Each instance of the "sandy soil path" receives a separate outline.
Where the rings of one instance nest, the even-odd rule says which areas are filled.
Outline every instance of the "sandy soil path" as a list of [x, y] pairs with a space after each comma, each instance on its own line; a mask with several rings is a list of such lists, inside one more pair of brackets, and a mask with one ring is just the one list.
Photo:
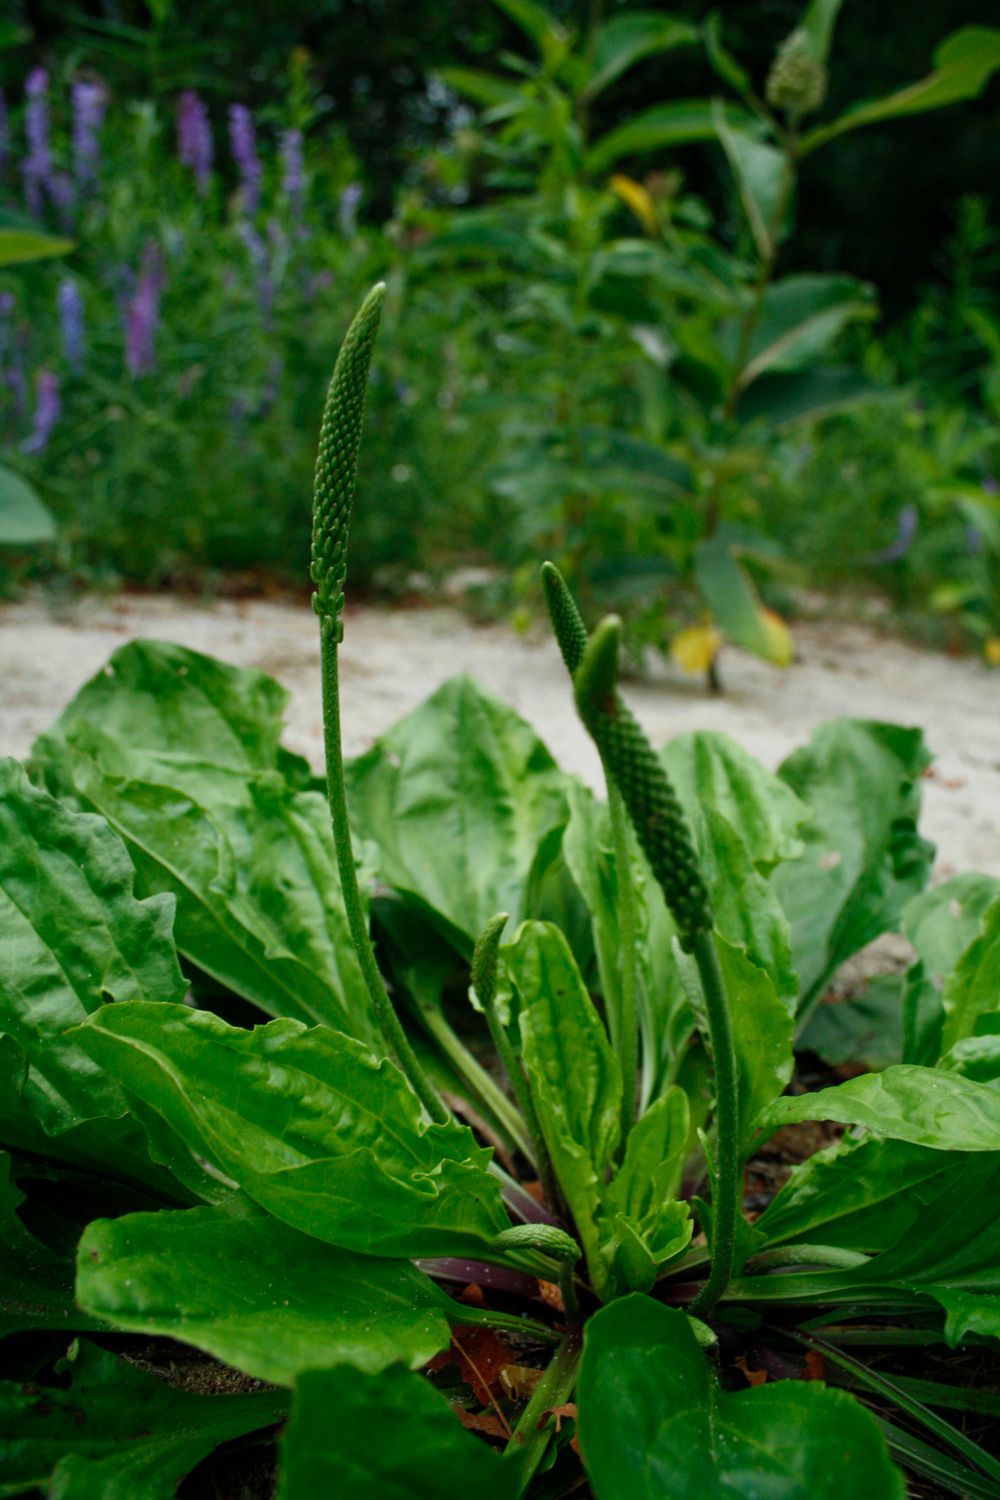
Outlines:
[[[732, 650], [724, 658], [725, 697], [709, 698], [701, 687], [664, 666], [651, 681], [626, 685], [626, 696], [656, 744], [696, 726], [724, 730], [772, 768], [820, 722], [843, 713], [923, 726], [936, 761], [925, 784], [924, 832], [939, 845], [938, 877], [974, 868], [1000, 877], [1000, 676], [975, 660], [955, 660], [876, 635], [866, 627], [831, 622], [796, 626], [800, 659], [785, 673]], [[167, 596], [125, 596], [111, 600], [84, 600], [57, 614], [41, 599], [0, 606], [0, 754], [20, 756], [79, 686], [126, 640], [144, 636], [178, 642], [240, 665], [254, 665], [274, 675], [291, 691], [287, 743], [317, 763], [322, 750], [316, 624], [308, 606], [257, 600], [200, 605]], [[476, 626], [448, 607], [393, 611], [366, 607], [349, 611], [342, 658], [345, 749], [355, 754], [450, 675], [474, 674], [534, 724], [560, 763], [598, 785], [601, 774], [594, 751], [576, 718], [560, 660], [551, 639], [522, 640], [504, 625]]]

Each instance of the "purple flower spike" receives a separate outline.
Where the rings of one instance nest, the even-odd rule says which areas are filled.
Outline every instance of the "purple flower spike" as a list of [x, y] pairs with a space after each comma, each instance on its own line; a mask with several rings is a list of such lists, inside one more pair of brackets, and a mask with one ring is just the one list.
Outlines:
[[58, 379], [54, 373], [42, 369], [36, 376], [36, 400], [32, 433], [21, 445], [24, 454], [35, 454], [44, 450], [60, 414], [61, 408]]
[[345, 238], [353, 238], [357, 231], [357, 211], [363, 192], [362, 185], [353, 183], [347, 186], [340, 195], [338, 210], [340, 229]]
[[28, 75], [25, 86], [27, 102], [25, 114], [25, 130], [28, 150], [22, 165], [27, 203], [30, 212], [37, 217], [41, 214], [43, 205], [43, 192], [50, 189], [51, 168], [50, 133], [48, 90], [48, 75], [43, 68], [35, 68]]
[[238, 232], [241, 240], [247, 251], [255, 277], [258, 301], [261, 309], [264, 313], [269, 312], [273, 304], [274, 296], [274, 289], [268, 253], [263, 239], [249, 222], [244, 220], [239, 223]]
[[229, 107], [229, 131], [232, 154], [240, 175], [241, 183], [242, 208], [245, 214], [252, 217], [259, 207], [261, 183], [261, 166], [256, 147], [256, 135], [252, 113], [246, 106], [235, 104]]
[[303, 157], [303, 138], [300, 130], [292, 128], [283, 132], [281, 140], [281, 155], [283, 171], [282, 186], [293, 218], [297, 220], [301, 217], [303, 208], [305, 184]]
[[97, 178], [100, 160], [100, 136], [107, 105], [107, 95], [103, 83], [78, 79], [72, 84], [71, 95], [73, 118], [73, 166], [77, 184], [82, 187], [91, 185]]
[[883, 566], [902, 559], [909, 550], [917, 533], [919, 516], [917, 506], [910, 503], [903, 506], [899, 514], [896, 538], [885, 547], [862, 558], [864, 562], [872, 566]]
[[125, 307], [125, 356], [127, 369], [134, 378], [150, 374], [155, 366], [155, 342], [158, 323], [160, 298], [165, 282], [165, 276], [162, 252], [157, 244], [148, 244], [143, 254], [139, 278], [134, 292]]
[[208, 113], [205, 103], [194, 90], [186, 90], [178, 98], [176, 119], [178, 155], [181, 162], [193, 170], [199, 195], [205, 196], [209, 188], [214, 151]]
[[57, 297], [63, 352], [67, 363], [75, 373], [82, 369], [85, 358], [84, 314], [82, 300], [76, 283], [69, 278], [60, 282]]

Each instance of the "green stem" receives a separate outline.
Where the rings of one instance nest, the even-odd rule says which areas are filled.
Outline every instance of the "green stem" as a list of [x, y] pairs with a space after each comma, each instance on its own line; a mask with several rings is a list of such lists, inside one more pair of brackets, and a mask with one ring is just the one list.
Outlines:
[[324, 743], [327, 779], [327, 790], [336, 854], [349, 930], [376, 1016], [387, 1044], [433, 1121], [446, 1124], [450, 1116], [419, 1063], [390, 1000], [376, 962], [358, 884], [344, 785], [339, 692], [338, 652], [338, 623], [327, 616], [320, 616]]
[[713, 1223], [711, 1268], [708, 1279], [689, 1310], [695, 1315], [703, 1318], [712, 1310], [731, 1280], [734, 1263], [737, 1227], [742, 1203], [742, 1173], [740, 1161], [738, 1071], [730, 1014], [721, 971], [711, 930], [703, 929], [694, 935], [691, 951], [698, 969], [705, 1003], [715, 1082], [716, 1143], [712, 1197]]
[[637, 924], [627, 815], [622, 798], [611, 774], [606, 772], [609, 812], [612, 831], [617, 880], [619, 933], [622, 967], [619, 1006], [609, 1014], [613, 1046], [619, 1060], [622, 1079], [622, 1140], [623, 1146], [635, 1120], [639, 1045], [637, 997]]
[[567, 1403], [574, 1391], [582, 1345], [581, 1334], [576, 1330], [571, 1330], [557, 1349], [517, 1423], [505, 1452], [505, 1456], [517, 1456], [520, 1468], [518, 1497], [525, 1493], [548, 1445], [553, 1429], [551, 1422], [545, 1420], [545, 1414]]

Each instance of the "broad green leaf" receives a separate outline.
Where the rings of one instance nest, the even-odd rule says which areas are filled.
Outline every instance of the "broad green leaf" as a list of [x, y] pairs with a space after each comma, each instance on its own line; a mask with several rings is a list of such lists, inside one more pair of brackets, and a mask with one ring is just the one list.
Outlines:
[[70, 239], [51, 237], [35, 231], [4, 228], [0, 230], [0, 269], [13, 265], [67, 254], [75, 248], [75, 242]]
[[103, 1008], [77, 1034], [83, 1046], [147, 1109], [159, 1115], [199, 1163], [289, 1225], [330, 1244], [371, 1254], [425, 1255], [472, 1254], [508, 1225], [496, 1180], [487, 1171], [490, 1152], [479, 1148], [465, 1126], [427, 1124], [416, 1096], [394, 1063], [378, 1059], [356, 1040], [321, 1026], [309, 1029], [292, 1020], [275, 1021], [249, 1032], [227, 1025], [216, 1016], [178, 1006], [130, 1004]]
[[903, 1065], [851, 1079], [835, 1087], [777, 1100], [757, 1119], [757, 1126], [768, 1134], [785, 1125], [805, 1120], [831, 1120], [850, 1125], [861, 1125], [883, 1136], [945, 1151], [1000, 1152], [1000, 1093], [949, 1071]]
[[912, 1227], [927, 1201], [961, 1161], [961, 1156], [868, 1135], [844, 1138], [835, 1145], [815, 1153], [799, 1166], [794, 1167], [788, 1180], [754, 1224], [769, 1245], [799, 1240], [868, 1252], [883, 1250]]
[[726, 155], [758, 253], [762, 261], [770, 261], [781, 233], [781, 222], [788, 197], [792, 168], [784, 152], [761, 140], [753, 130], [732, 125], [722, 100], [713, 101], [712, 117], [715, 131]]
[[771, 880], [790, 920], [794, 963], [801, 977], [801, 1008], [808, 1010], [823, 992], [839, 965], [896, 922], [906, 901], [926, 885], [934, 848], [919, 836], [916, 825], [920, 807], [919, 779], [929, 760], [920, 730], [843, 718], [820, 726], [807, 745], [793, 752], [779, 769], [779, 775], [813, 811], [814, 820], [802, 829], [806, 847], [802, 858], [779, 866]]
[[461, 1322], [461, 1309], [410, 1263], [343, 1251], [304, 1234], [267, 1215], [222, 1206], [129, 1215], [90, 1223], [78, 1251], [77, 1296], [82, 1306], [116, 1328], [180, 1340], [259, 1379], [290, 1385], [302, 1371], [344, 1361], [372, 1374], [397, 1361], [417, 1368], [449, 1344], [448, 1310]]
[[614, 16], [598, 28], [594, 39], [593, 70], [582, 92], [584, 100], [592, 100], [640, 59], [697, 42], [698, 30], [689, 22], [665, 13], [638, 10]]
[[769, 975], [750, 960], [745, 949], [729, 942], [717, 932], [715, 943], [729, 1004], [739, 1072], [739, 1110], [742, 1142], [748, 1147], [757, 1117], [781, 1092], [791, 1078], [793, 1067], [792, 1042], [793, 1018], [788, 1005], [781, 1000]]
[[[615, 128], [597, 140], [590, 148], [586, 157], [586, 166], [589, 173], [600, 174], [615, 166], [622, 158], [680, 145], [715, 140], [716, 134], [712, 100], [685, 100], [674, 103], [655, 105], [635, 115], [624, 124]], [[730, 105], [728, 117], [731, 124], [744, 123], [753, 119], [749, 112]]]
[[710, 806], [694, 805], [689, 812], [702, 871], [710, 894], [718, 931], [731, 943], [745, 950], [747, 956], [767, 978], [787, 1017], [794, 1014], [799, 981], [792, 962], [789, 925], [778, 898], [767, 880], [754, 868], [747, 848], [723, 816]]
[[566, 778], [529, 725], [503, 703], [467, 678], [453, 678], [381, 737], [370, 751], [347, 766], [347, 782], [352, 821], [358, 833], [378, 846], [380, 878], [438, 921], [447, 936], [467, 953], [490, 917], [505, 909], [516, 922], [531, 911], [531, 886], [555, 856], [567, 815]]
[[762, 606], [752, 582], [734, 554], [734, 549], [717, 538], [711, 538], [699, 544], [695, 554], [694, 571], [697, 584], [720, 628], [734, 644], [780, 666], [788, 666], [793, 658], [794, 647], [786, 625], [771, 611]]
[[527, 38], [534, 43], [545, 61], [549, 64], [562, 53], [568, 38], [564, 27], [545, 7], [533, 0], [493, 0], [494, 4], [508, 15], [518, 26]]
[[799, 143], [799, 155], [804, 156], [843, 132], [882, 121], [927, 111], [978, 97], [1000, 64], [1000, 29], [971, 25], [954, 32], [939, 45], [934, 55], [934, 70], [923, 78], [882, 98], [853, 105], [831, 123], [820, 126], [806, 134]]
[[[0, 545], [22, 546], [52, 540], [56, 533], [55, 521], [35, 491], [17, 473], [0, 464]], [[2, 265], [2, 250], [0, 250], [0, 265]]]
[[849, 1395], [814, 1382], [776, 1382], [731, 1394], [720, 1386], [685, 1314], [648, 1297], [630, 1296], [601, 1309], [587, 1324], [578, 1393], [580, 1442], [596, 1500], [702, 1500], [707, 1494], [718, 1500], [838, 1500], [851, 1486], [869, 1500], [904, 1500], [903, 1477], [890, 1462], [875, 1419]]
[[771, 373], [760, 376], [740, 398], [738, 412], [741, 422], [748, 424], [757, 421], [779, 431], [799, 425], [818, 421], [830, 415], [861, 404], [888, 399], [889, 389], [874, 384], [854, 368], [838, 366], [799, 370], [791, 373]]
[[298, 1382], [292, 1418], [282, 1443], [282, 1473], [278, 1500], [315, 1500], [321, 1496], [345, 1495], [385, 1500], [509, 1500], [517, 1491], [517, 1470], [461, 1427], [447, 1401], [424, 1378], [397, 1367], [371, 1377], [342, 1364], [331, 1369], [306, 1372]]
[[79, 1309], [74, 1300], [72, 1261], [59, 1256], [29, 1233], [16, 1211], [24, 1198], [11, 1177], [11, 1159], [7, 1153], [0, 1152], [0, 1339], [9, 1333], [30, 1330], [75, 1330], [99, 1328], [100, 1322]]
[[180, 1390], [85, 1342], [67, 1363], [73, 1379], [71, 1385], [0, 1382], [0, 1470], [5, 1494], [13, 1495], [41, 1488], [53, 1500], [172, 1500], [182, 1479], [219, 1445], [282, 1421], [288, 1409], [288, 1396], [279, 1390], [239, 1395], [196, 1395]]
[[852, 277], [831, 275], [793, 275], [771, 284], [766, 290], [745, 363], [737, 373], [738, 384], [743, 390], [764, 373], [795, 372], [816, 364], [840, 332], [849, 322], [875, 317], [874, 289]]
[[117, 651], [106, 668], [87, 684], [33, 750], [33, 761], [52, 785], [75, 794], [103, 815], [128, 846], [143, 891], [170, 891], [177, 899], [175, 934], [179, 950], [209, 976], [273, 1014], [326, 1022], [369, 1042], [375, 1038], [369, 1000], [346, 922], [325, 798], [308, 787], [306, 764], [280, 748], [281, 718], [288, 694], [262, 673], [233, 668], [181, 647], [139, 641]]
[[944, 1021], [942, 1043], [945, 1049], [953, 1048], [956, 1043], [976, 1034], [983, 1018], [1000, 1019], [1000, 899], [996, 899], [983, 915], [979, 932], [960, 958], [944, 986], [943, 995]]
[[561, 1187], [575, 1219], [587, 1257], [589, 1269], [600, 1285], [603, 1271], [598, 1253], [597, 1221], [603, 1187], [619, 1138], [622, 1090], [620, 1067], [567, 944], [560, 930], [550, 923], [526, 922], [503, 952], [507, 972], [517, 994], [522, 1054], [540, 1126]]
[[757, 870], [766, 875], [783, 860], [793, 859], [802, 853], [801, 826], [811, 819], [811, 811], [785, 782], [769, 771], [727, 735], [718, 731], [699, 731], [674, 737], [659, 753], [682, 802], [689, 809], [698, 804], [714, 807], [740, 836]]
[[173, 902], [165, 895], [138, 901], [133, 894], [134, 871], [120, 841], [98, 816], [70, 812], [45, 792], [33, 788], [17, 761], [0, 761], [0, 921], [3, 961], [0, 965], [0, 1031], [6, 1034], [0, 1068], [7, 1085], [0, 1097], [0, 1136], [6, 1143], [161, 1185], [167, 1180], [149, 1162], [141, 1132], [128, 1120], [124, 1095], [83, 1050], [71, 1030], [108, 1000], [180, 1000], [185, 989], [172, 939]]

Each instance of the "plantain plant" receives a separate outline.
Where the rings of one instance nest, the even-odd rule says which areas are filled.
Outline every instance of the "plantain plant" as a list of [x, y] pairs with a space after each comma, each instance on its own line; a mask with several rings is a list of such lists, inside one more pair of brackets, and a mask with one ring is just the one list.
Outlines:
[[[279, 743], [284, 694], [272, 680], [160, 642], [125, 645], [36, 743], [27, 770], [10, 760], [0, 770], [2, 1264], [0, 1438], [6, 1491], [121, 1500], [168, 1495], [220, 1445], [280, 1439], [279, 1495], [298, 1500], [344, 1485], [373, 1496], [557, 1497], [588, 1483], [597, 1500], [651, 1496], [832, 1497], [850, 1483], [870, 1497], [902, 1497], [905, 1471], [956, 1495], [996, 1495], [1000, 1462], [968, 1424], [1000, 1409], [995, 1391], [941, 1376], [941, 1346], [976, 1350], [976, 1369], [990, 1369], [1000, 1331], [1000, 991], [1000, 881], [966, 875], [925, 891], [932, 851], [916, 830], [923, 749], [919, 732], [845, 719], [825, 726], [773, 776], [720, 734], [687, 735], [655, 753], [617, 691], [618, 621], [588, 630], [558, 570], [545, 568], [545, 592], [577, 704], [606, 768], [608, 803], [561, 771], [527, 724], [470, 680], [451, 680], [353, 763], [340, 756], [338, 661], [355, 465], [381, 294], [376, 287], [349, 331], [332, 377], [319, 446], [312, 573], [321, 640], [327, 761], [325, 784]], [[831, 976], [845, 958], [885, 930], [905, 931], [917, 957], [898, 987], [899, 1053], [884, 1066], [816, 1090], [792, 1084], [796, 1027], [809, 1039]], [[762, 1210], [746, 1199], [744, 1177], [779, 1128], [835, 1122]], [[249, 1377], [229, 1396], [179, 1391], [148, 1372], [172, 1361], [169, 1339]]]

